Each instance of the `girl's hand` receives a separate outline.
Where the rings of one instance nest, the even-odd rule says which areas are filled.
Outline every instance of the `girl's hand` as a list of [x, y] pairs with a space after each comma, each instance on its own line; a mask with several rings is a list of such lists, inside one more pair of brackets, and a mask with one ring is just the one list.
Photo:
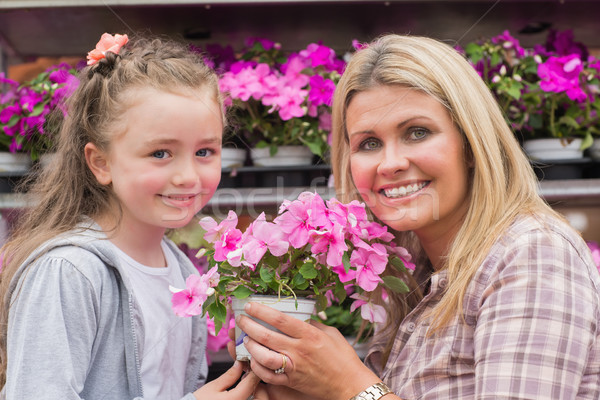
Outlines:
[[255, 400], [268, 400], [266, 392], [263, 387], [261, 390], [255, 391], [260, 380], [255, 374], [251, 372], [244, 376], [235, 388], [228, 390], [227, 389], [234, 385], [241, 376], [243, 372], [242, 364], [236, 361], [232, 367], [222, 375], [213, 381], [209, 382], [193, 393], [196, 399], [201, 400], [246, 400], [253, 395]]
[[[248, 336], [245, 340], [245, 346], [252, 355], [251, 369], [263, 381], [271, 384], [288, 386], [311, 397], [332, 400], [347, 400], [371, 385], [381, 380], [364, 365], [354, 350], [337, 329], [313, 321], [309, 324], [282, 313], [267, 306], [256, 303], [247, 303], [245, 310], [247, 314], [263, 321], [280, 330], [283, 334], [268, 329], [247, 317], [241, 316], [235, 322]], [[283, 366], [283, 356], [287, 357], [284, 372], [276, 375], [275, 371]]]

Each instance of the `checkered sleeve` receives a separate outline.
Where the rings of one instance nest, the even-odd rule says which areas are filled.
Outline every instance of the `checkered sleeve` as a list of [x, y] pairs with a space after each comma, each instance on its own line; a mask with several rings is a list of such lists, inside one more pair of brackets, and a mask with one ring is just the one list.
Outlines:
[[477, 325], [474, 334], [475, 391], [477, 399], [576, 399], [592, 346], [598, 335], [598, 290], [591, 285], [590, 270], [576, 248], [559, 233], [538, 229], [529, 232], [503, 247], [502, 253], [489, 258], [485, 261], [496, 264], [487, 279], [478, 307]]

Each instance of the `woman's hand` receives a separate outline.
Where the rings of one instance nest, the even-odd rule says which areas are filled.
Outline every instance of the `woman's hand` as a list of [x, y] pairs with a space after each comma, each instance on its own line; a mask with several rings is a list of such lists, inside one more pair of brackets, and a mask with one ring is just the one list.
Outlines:
[[[371, 385], [381, 380], [364, 365], [354, 350], [337, 329], [313, 321], [309, 324], [282, 313], [267, 306], [256, 303], [247, 303], [245, 311], [248, 315], [264, 321], [281, 331], [283, 334], [268, 329], [249, 318], [244, 316], [238, 317], [236, 324], [249, 336], [245, 339], [245, 346], [252, 356], [251, 369], [263, 381], [271, 384], [288, 386], [311, 397], [335, 400], [347, 400]], [[280, 369], [284, 363], [284, 355], [286, 358], [284, 372], [276, 375], [275, 370]]]
[[251, 372], [244, 376], [235, 388], [227, 390], [236, 383], [243, 373], [243, 368], [241, 363], [236, 361], [232, 367], [222, 375], [214, 380], [209, 382], [193, 393], [196, 399], [201, 400], [247, 400], [250, 396], [254, 395], [253, 399], [258, 400], [269, 400], [266, 391], [262, 388], [256, 388], [260, 380], [255, 374]]

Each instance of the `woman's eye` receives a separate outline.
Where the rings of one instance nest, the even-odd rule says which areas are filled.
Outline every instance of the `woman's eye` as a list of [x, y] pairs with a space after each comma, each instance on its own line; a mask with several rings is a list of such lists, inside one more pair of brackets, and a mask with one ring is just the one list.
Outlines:
[[151, 154], [152, 156], [152, 157], [160, 159], [166, 158], [168, 155], [167, 151], [163, 150], [160, 150], [156, 151]]
[[373, 150], [377, 149], [379, 147], [379, 143], [376, 139], [371, 138], [364, 140], [359, 146], [361, 150], [367, 150], [365, 151]]
[[417, 140], [425, 138], [429, 132], [427, 130], [423, 129], [415, 129], [411, 131], [411, 136], [412, 138]]
[[215, 152], [211, 151], [213, 150], [207, 149], [201, 149], [196, 152], [196, 154], [197, 156], [202, 157], [207, 157]]

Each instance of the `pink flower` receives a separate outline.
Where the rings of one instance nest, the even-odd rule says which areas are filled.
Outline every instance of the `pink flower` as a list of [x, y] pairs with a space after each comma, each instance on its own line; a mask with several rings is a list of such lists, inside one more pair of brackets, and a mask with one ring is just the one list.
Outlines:
[[238, 217], [234, 211], [230, 210], [226, 219], [217, 224], [217, 223], [213, 218], [209, 217], [205, 217], [200, 220], [199, 224], [206, 232], [203, 238], [210, 243], [214, 243], [215, 241], [220, 239], [225, 232], [235, 228], [238, 222]]
[[356, 281], [359, 287], [366, 291], [372, 291], [383, 281], [379, 274], [383, 273], [387, 265], [388, 259], [386, 248], [381, 243], [375, 243], [370, 246], [365, 243], [355, 249], [350, 258], [350, 264], [356, 268]]
[[583, 70], [583, 65], [581, 60], [578, 55], [573, 54], [568, 56], [560, 57], [551, 57], [544, 63], [538, 65], [538, 74], [541, 79], [540, 84], [540, 88], [547, 92], [557, 92], [555, 93], [565, 92], [570, 99], [575, 101], [582, 102], [587, 101], [587, 95], [581, 88], [579, 79], [580, 75]]
[[228, 259], [229, 253], [238, 249], [238, 245], [241, 241], [242, 237], [242, 232], [237, 229], [230, 229], [222, 234], [219, 240], [215, 241], [214, 246], [215, 251], [214, 256], [215, 261], [224, 261]]
[[384, 306], [374, 304], [364, 297], [357, 293], [350, 295], [350, 299], [351, 298], [355, 299], [350, 308], [351, 313], [359, 307], [361, 308], [361, 314], [362, 318], [373, 323], [384, 323], [386, 320], [386, 314]]
[[251, 264], [256, 265], [268, 250], [273, 256], [280, 256], [286, 253], [289, 247], [289, 243], [284, 238], [284, 234], [280, 227], [273, 223], [270, 223], [264, 220], [257, 220], [252, 225], [252, 234], [246, 238], [243, 248], [244, 259]]
[[411, 261], [412, 257], [408, 251], [403, 247], [399, 246], [393, 242], [388, 243], [390, 244], [385, 245], [388, 251], [388, 254], [393, 254], [400, 258], [404, 264], [407, 269], [414, 271], [416, 266]]
[[120, 50], [128, 41], [128, 36], [126, 35], [115, 34], [115, 37], [107, 33], [104, 33], [101, 37], [100, 41], [97, 44], [95, 49], [87, 53], [87, 65], [92, 65], [96, 63], [101, 59], [105, 58], [106, 52], [112, 52], [118, 55]]
[[338, 224], [334, 224], [333, 229], [320, 231], [314, 230], [310, 231], [310, 237], [309, 242], [312, 244], [311, 251], [314, 254], [326, 253], [327, 257], [326, 261], [329, 266], [336, 266], [342, 264], [342, 259], [343, 255], [348, 249], [344, 236], [343, 227]]
[[202, 313], [202, 305], [207, 298], [214, 293], [215, 290], [210, 286], [207, 280], [196, 274], [191, 274], [186, 280], [186, 289], [169, 288], [173, 294], [172, 299], [172, 307], [176, 315], [183, 317], [199, 315]]

